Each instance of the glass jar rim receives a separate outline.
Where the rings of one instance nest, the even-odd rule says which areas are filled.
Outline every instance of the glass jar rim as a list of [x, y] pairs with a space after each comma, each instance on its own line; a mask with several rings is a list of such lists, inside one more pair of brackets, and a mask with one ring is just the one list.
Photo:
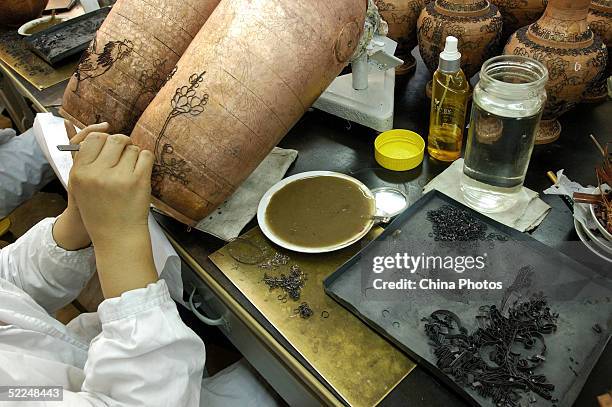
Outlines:
[[[513, 55], [501, 55], [489, 59], [483, 63], [480, 73], [480, 80], [484, 79], [496, 85], [501, 86], [509, 90], [515, 90], [539, 88], [543, 88], [548, 80], [548, 70], [546, 66], [535, 59], [523, 56]], [[512, 67], [519, 67], [527, 70], [538, 76], [531, 81], [521, 83], [504, 81], [491, 76], [490, 71], [494, 68], [499, 66]]]

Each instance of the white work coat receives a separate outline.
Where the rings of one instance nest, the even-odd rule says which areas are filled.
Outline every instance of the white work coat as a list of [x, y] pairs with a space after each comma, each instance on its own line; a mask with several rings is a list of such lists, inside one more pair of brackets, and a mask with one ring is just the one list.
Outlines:
[[[94, 272], [95, 264], [92, 248], [75, 251], [66, 251], [57, 246], [52, 236], [53, 218], [42, 221], [13, 244], [0, 251], [0, 386], [60, 386], [64, 389], [62, 406], [164, 406], [181, 407], [203, 405], [275, 405], [274, 401], [244, 363], [231, 366], [213, 378], [202, 380], [206, 349], [200, 338], [182, 322], [164, 280], [101, 302], [97, 313], [83, 314], [65, 326], [49, 315], [70, 302], [76, 297]], [[42, 405], [57, 406], [58, 402], [38, 403], [27, 402], [27, 406]], [[0, 405], [26, 406], [24, 402], [9, 403], [0, 401]]]
[[0, 129], [0, 219], [8, 215], [23, 202], [30, 198], [43, 187], [55, 178], [55, 174], [46, 159], [36, 140], [33, 130], [29, 129], [18, 137], [13, 129]]

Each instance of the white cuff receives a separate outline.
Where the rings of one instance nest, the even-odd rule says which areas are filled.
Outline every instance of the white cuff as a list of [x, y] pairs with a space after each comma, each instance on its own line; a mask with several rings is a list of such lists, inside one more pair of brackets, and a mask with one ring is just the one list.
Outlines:
[[104, 300], [98, 307], [98, 314], [102, 324], [113, 321], [128, 318], [153, 308], [166, 304], [170, 304], [175, 305], [171, 298], [165, 281], [162, 278], [155, 283], [151, 283], [145, 288], [139, 288], [125, 292], [119, 297]]
[[70, 264], [79, 263], [88, 263], [91, 259], [94, 253], [94, 250], [92, 246], [83, 249], [71, 251], [61, 248], [54, 240], [52, 231], [56, 218], [45, 218], [36, 225], [35, 228], [40, 228], [41, 244], [44, 249], [50, 258], [57, 259], [58, 261]]

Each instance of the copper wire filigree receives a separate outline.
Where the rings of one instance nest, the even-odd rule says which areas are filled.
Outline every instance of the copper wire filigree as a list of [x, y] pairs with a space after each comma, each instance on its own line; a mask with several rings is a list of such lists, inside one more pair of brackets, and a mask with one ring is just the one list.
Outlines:
[[210, 96], [206, 93], [198, 94], [196, 91], [203, 80], [206, 72], [204, 71], [199, 74], [195, 73], [190, 76], [188, 85], [177, 88], [173, 97], [170, 102], [172, 108], [168, 115], [156, 140], [154, 150], [155, 159], [152, 178], [152, 193], [160, 198], [162, 182], [167, 178], [172, 182], [177, 182], [183, 185], [189, 185], [188, 174], [191, 170], [184, 159], [174, 157], [174, 148], [171, 143], [167, 142], [162, 145], [162, 139], [166, 136], [166, 132], [170, 123], [176, 118], [183, 115], [196, 116], [200, 115], [204, 111], [204, 107], [207, 103]]

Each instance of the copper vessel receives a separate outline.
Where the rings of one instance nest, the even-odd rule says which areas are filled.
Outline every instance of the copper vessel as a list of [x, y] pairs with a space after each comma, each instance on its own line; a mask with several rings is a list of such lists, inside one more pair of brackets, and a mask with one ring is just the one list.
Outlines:
[[155, 0], [145, 2], [133, 0], [118, 0], [97, 33], [89, 48], [84, 52], [79, 65], [65, 90], [61, 114], [81, 126], [104, 121], [110, 122], [111, 132], [130, 134], [137, 120], [155, 95], [172, 74], [178, 60], [216, 6], [220, 0], [181, 1]]
[[[479, 71], [483, 62], [499, 53], [502, 27], [502, 18], [496, 6], [491, 4], [486, 0], [436, 0], [428, 3], [420, 14], [417, 25], [417, 35], [420, 54], [427, 67], [432, 74], [437, 69], [439, 54], [443, 51], [446, 37], [455, 36], [459, 41], [459, 50], [462, 54], [461, 66], [468, 79]], [[428, 84], [427, 93], [430, 97], [431, 85], [431, 80]]]
[[587, 19], [589, 26], [594, 33], [600, 36], [607, 48], [608, 52], [608, 61], [606, 70], [590, 85], [586, 92], [584, 102], [599, 102], [607, 100], [608, 95], [606, 81], [612, 74], [612, 42], [612, 0], [592, 0]]
[[419, 15], [425, 4], [425, 0], [374, 0], [383, 19], [388, 23], [389, 29], [388, 37], [398, 42], [396, 56], [404, 60], [404, 64], [396, 68], [396, 75], [404, 75], [414, 73], [416, 66], [416, 61], [411, 52], [417, 44], [416, 31], [416, 25]]
[[502, 41], [504, 41], [517, 30], [522, 27], [530, 24], [538, 20], [542, 15], [547, 4], [547, 0], [489, 0], [498, 7], [503, 19]]
[[177, 70], [157, 95], [139, 120], [132, 134], [134, 143], [155, 153], [155, 160], [152, 188], [157, 206], [184, 223], [191, 224], [202, 219], [226, 199], [250, 174], [340, 72], [352, 56], [363, 30], [367, 3], [363, 0], [311, 0], [307, 1], [281, 0], [254, 1], [246, 0], [222, 0], [179, 61]]
[[18, 27], [29, 21], [40, 17], [43, 11], [47, 7], [48, 0], [0, 0], [0, 26]]
[[607, 60], [607, 50], [600, 37], [594, 34], [588, 26], [587, 17], [590, 0], [550, 0], [542, 17], [536, 22], [520, 29], [512, 35], [504, 49], [504, 53], [532, 57], [547, 66], [549, 73], [549, 80], [546, 86], [547, 101], [536, 139], [536, 144], [550, 143], [556, 140], [561, 132], [561, 126], [557, 118], [583, 99], [587, 87], [605, 71]]

